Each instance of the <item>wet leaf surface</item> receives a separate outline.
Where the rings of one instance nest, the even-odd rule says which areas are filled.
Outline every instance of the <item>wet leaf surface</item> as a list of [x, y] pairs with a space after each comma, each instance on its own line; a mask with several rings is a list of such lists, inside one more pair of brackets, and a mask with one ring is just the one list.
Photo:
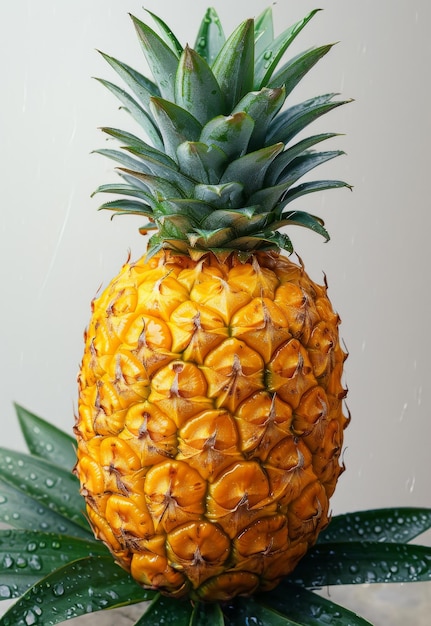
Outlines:
[[345, 543], [323, 544], [314, 547], [299, 564], [287, 581], [313, 588], [329, 585], [375, 583], [431, 581], [431, 547], [407, 544], [402, 544], [371, 542], [347, 542]]
[[269, 607], [274, 610], [285, 614], [301, 623], [311, 626], [321, 626], [325, 625], [336, 626], [370, 626], [369, 622], [347, 609], [310, 591], [298, 586], [286, 584], [283, 584], [273, 591], [258, 597], [257, 601], [263, 605]]
[[143, 590], [126, 572], [116, 565], [111, 557], [93, 556], [75, 561], [57, 570], [29, 589], [5, 614], [0, 620], [0, 626], [53, 626], [78, 616], [102, 610], [131, 604], [147, 600], [154, 596], [154, 592]]
[[93, 536], [89, 526], [86, 528], [79, 526], [62, 515], [51, 509], [48, 502], [44, 504], [15, 487], [6, 482], [0, 476], [0, 521], [9, 526], [15, 528], [36, 531], [61, 533], [76, 537], [81, 537], [90, 540]]
[[76, 444], [75, 439], [56, 427], [17, 404], [16, 403], [15, 407], [22, 433], [24, 437], [29, 450], [32, 455], [43, 458], [68, 470], [71, 471], [76, 462]]
[[431, 527], [431, 508], [404, 507], [361, 511], [349, 514], [340, 515], [333, 518], [326, 530], [320, 533], [317, 544], [341, 542], [370, 541], [400, 543], [407, 543]]
[[22, 453], [0, 448], [0, 473], [2, 481], [53, 511], [63, 516], [75, 524], [86, 530], [88, 529], [88, 523], [83, 514], [84, 502], [79, 492], [78, 482], [75, 476], [69, 471], [46, 460]]
[[0, 534], [0, 596], [4, 599], [17, 597], [25, 593], [29, 587], [35, 584], [42, 578], [71, 561], [95, 554], [107, 555], [107, 550], [101, 542], [87, 541], [53, 533], [43, 533], [19, 530], [2, 530]]

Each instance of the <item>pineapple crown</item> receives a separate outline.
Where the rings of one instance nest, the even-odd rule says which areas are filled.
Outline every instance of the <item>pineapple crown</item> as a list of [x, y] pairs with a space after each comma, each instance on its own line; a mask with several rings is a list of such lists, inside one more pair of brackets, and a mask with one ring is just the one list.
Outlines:
[[114, 94], [143, 130], [147, 141], [131, 133], [104, 126], [103, 131], [120, 142], [121, 150], [103, 149], [95, 151], [116, 160], [122, 183], [102, 185], [95, 191], [121, 194], [121, 198], [104, 203], [100, 208], [113, 210], [118, 214], [139, 214], [150, 220], [140, 231], [157, 230], [148, 243], [148, 255], [165, 248], [197, 258], [210, 251], [222, 260], [235, 251], [244, 259], [260, 250], [294, 250], [290, 238], [279, 230], [284, 226], [300, 225], [319, 233], [328, 241], [329, 236], [321, 219], [306, 212], [290, 209], [292, 201], [310, 192], [351, 186], [340, 180], [322, 180], [296, 183], [305, 174], [317, 166], [344, 153], [338, 150], [324, 151], [310, 150], [313, 146], [336, 135], [332, 133], [318, 134], [293, 142], [294, 138], [315, 119], [348, 101], [334, 100], [334, 93], [314, 97], [298, 104], [284, 106], [288, 97], [303, 77], [331, 48], [332, 44], [312, 48], [295, 56], [279, 67], [281, 59], [291, 43], [318, 11], [317, 9], [275, 37], [273, 27], [272, 10], [268, 7], [258, 18], [244, 20], [227, 39], [215, 9], [208, 8], [200, 26], [194, 48], [187, 45], [183, 48], [170, 28], [157, 16], [149, 12], [158, 27], [159, 34], [136, 17], [131, 16], [143, 51], [153, 76], [151, 80], [124, 63], [106, 54], [101, 54], [123, 80], [129, 91], [103, 79], [97, 79]]

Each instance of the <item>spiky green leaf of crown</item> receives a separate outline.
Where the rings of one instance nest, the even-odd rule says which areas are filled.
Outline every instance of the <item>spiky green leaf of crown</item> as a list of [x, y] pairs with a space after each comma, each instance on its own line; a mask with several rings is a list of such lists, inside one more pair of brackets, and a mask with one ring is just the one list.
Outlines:
[[313, 11], [274, 38], [271, 7], [255, 19], [247, 19], [226, 39], [215, 9], [209, 8], [201, 23], [194, 48], [187, 45], [183, 48], [169, 27], [158, 17], [151, 14], [159, 30], [159, 34], [139, 19], [131, 15], [146, 60], [153, 76], [151, 80], [124, 63], [105, 54], [103, 56], [126, 84], [127, 91], [108, 81], [99, 79], [118, 99], [142, 129], [145, 139], [115, 128], [102, 128], [104, 132], [120, 142], [121, 149], [104, 149], [96, 151], [115, 160], [120, 166], [118, 171], [123, 180], [121, 184], [102, 185], [95, 191], [118, 194], [123, 197], [102, 204], [101, 208], [144, 216], [149, 220], [141, 231], [157, 230], [148, 243], [150, 256], [164, 247], [197, 258], [210, 250], [223, 259], [236, 249], [245, 257], [256, 251], [283, 248], [292, 251], [291, 239], [278, 231], [284, 226], [301, 225], [330, 238], [321, 219], [308, 213], [291, 209], [290, 202], [310, 192], [350, 186], [340, 180], [321, 180], [298, 183], [299, 179], [319, 165], [344, 153], [338, 150], [318, 152], [311, 149], [321, 141], [333, 137], [334, 133], [319, 134], [294, 142], [297, 135], [319, 117], [348, 101], [335, 99], [337, 94], [324, 94], [290, 106], [287, 100], [292, 90], [314, 65], [331, 49], [331, 45], [316, 47], [299, 54], [280, 65], [283, 55], [296, 37], [317, 12]]

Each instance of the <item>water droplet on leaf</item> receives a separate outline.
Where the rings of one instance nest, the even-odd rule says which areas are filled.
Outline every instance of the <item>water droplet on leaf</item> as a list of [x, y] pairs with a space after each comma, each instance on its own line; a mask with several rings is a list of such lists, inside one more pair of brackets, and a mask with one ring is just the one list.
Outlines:
[[63, 595], [64, 593], [64, 586], [62, 583], [58, 583], [53, 587], [53, 591], [54, 595], [58, 597]]

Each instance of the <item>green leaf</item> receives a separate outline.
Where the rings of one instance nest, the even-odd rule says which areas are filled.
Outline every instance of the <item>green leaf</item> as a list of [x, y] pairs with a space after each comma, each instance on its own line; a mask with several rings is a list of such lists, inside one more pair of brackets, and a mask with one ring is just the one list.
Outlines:
[[358, 542], [352, 542], [320, 544], [312, 548], [288, 578], [292, 582], [308, 587], [317, 587], [329, 585], [374, 583], [431, 581], [431, 547], [408, 544], [369, 542]]
[[167, 219], [171, 219], [173, 215], [178, 214], [188, 218], [190, 222], [199, 224], [204, 218], [206, 216], [210, 214], [214, 211], [213, 207], [207, 203], [195, 198], [191, 199], [187, 198], [183, 199], [177, 198], [175, 199], [165, 200], [160, 203], [163, 209], [163, 215], [167, 215]]
[[152, 197], [146, 192], [131, 185], [118, 183], [111, 184], [105, 184], [100, 186], [93, 192], [92, 196], [98, 193], [123, 194], [121, 195], [136, 197], [149, 202]]
[[225, 42], [225, 37], [221, 23], [218, 15], [214, 8], [210, 7], [207, 10], [199, 28], [194, 48], [201, 57], [205, 59], [211, 67]]
[[328, 527], [319, 535], [318, 544], [340, 542], [370, 541], [400, 543], [406, 543], [431, 528], [431, 508], [402, 507], [400, 508], [393, 508], [369, 510], [335, 516], [331, 521]]
[[147, 113], [150, 113], [149, 104], [151, 96], [160, 96], [160, 92], [157, 86], [150, 80], [128, 65], [102, 52], [99, 52], [102, 56], [117, 73], [136, 96]]
[[266, 139], [266, 144], [269, 145], [281, 141], [286, 144], [296, 135], [308, 125], [317, 119], [335, 108], [352, 101], [333, 101], [332, 99], [337, 94], [327, 94], [321, 96], [315, 97], [291, 107], [280, 113], [273, 121], [270, 125]]
[[371, 626], [369, 622], [347, 609], [333, 602], [299, 586], [282, 583], [276, 589], [270, 592], [257, 596], [256, 601], [260, 604], [282, 614], [287, 616], [296, 622], [308, 626], [322, 626], [327, 623], [333, 626]]
[[106, 127], [102, 127], [101, 130], [105, 133], [113, 137], [123, 143], [123, 148], [129, 149], [132, 153], [144, 158], [149, 157], [175, 169], [177, 168], [175, 162], [167, 156], [165, 152], [156, 149], [138, 137], [131, 133], [114, 128]]
[[279, 87], [284, 86], [286, 92], [286, 96], [290, 95], [293, 90], [296, 86], [320, 59], [328, 53], [334, 44], [328, 44], [320, 47], [311, 49], [301, 53], [291, 59], [276, 72], [268, 83], [267, 87]]
[[168, 78], [175, 76], [178, 64], [179, 54], [173, 51], [172, 47], [170, 46], [146, 24], [135, 17], [131, 15], [141, 46], [155, 81], [160, 91], [161, 96], [168, 100], [174, 101], [174, 90], [173, 81]]
[[100, 78], [95, 78], [97, 80], [119, 99], [123, 106], [143, 129], [157, 149], [163, 150], [163, 144], [162, 144], [159, 132], [152, 118], [138, 102], [125, 91], [111, 82]]
[[176, 152], [179, 145], [186, 141], [197, 141], [202, 131], [202, 126], [198, 120], [186, 110], [172, 102], [159, 98], [152, 98], [151, 107], [154, 116], [157, 121], [161, 131], [166, 153], [175, 161], [177, 157]]
[[[104, 545], [94, 539], [84, 540], [64, 535], [53, 533], [36, 532], [25, 530], [0, 530], [0, 586], [2, 590], [2, 597], [16, 597], [25, 593], [29, 587], [33, 585], [56, 569], [62, 567], [68, 562], [81, 558], [98, 554], [107, 556], [108, 552]], [[9, 594], [5, 591], [9, 587]]]
[[134, 177], [146, 186], [154, 200], [154, 206], [152, 206], [154, 212], [160, 208], [160, 203], [166, 199], [175, 198], [180, 198], [185, 196], [179, 186], [163, 177], [160, 177], [149, 174], [143, 174], [126, 170], [126, 173], [130, 176]]
[[[251, 206], [256, 205], [261, 206], [261, 210], [268, 211], [273, 211], [274, 208], [283, 196], [287, 189], [291, 186], [290, 181], [288, 181], [281, 184], [270, 187], [263, 187], [250, 196], [247, 203]], [[279, 208], [279, 214], [281, 212], [283, 204]]]
[[221, 607], [218, 603], [207, 604], [197, 603], [193, 608], [192, 618], [191, 616], [190, 626], [224, 626], [224, 619]]
[[242, 234], [246, 231], [246, 228], [252, 217], [252, 213], [246, 209], [225, 210], [221, 209], [214, 211], [202, 221], [202, 229], [210, 231], [229, 227]]
[[279, 89], [269, 89], [265, 88], [256, 92], [251, 92], [244, 96], [233, 110], [232, 114], [244, 112], [252, 118], [255, 123], [252, 135], [249, 144], [249, 151], [255, 146], [260, 148], [264, 143], [268, 127], [273, 118], [282, 106], [285, 100], [285, 92], [283, 88]]
[[216, 208], [226, 208], [224, 209], [235, 208], [242, 205], [241, 204], [244, 199], [244, 186], [236, 181], [218, 185], [205, 185], [201, 184], [196, 186], [195, 191], [196, 198], [200, 199], [211, 204]]
[[272, 7], [268, 6], [255, 20], [255, 57], [259, 58], [263, 52], [273, 43], [274, 37]]
[[[74, 537], [79, 537], [87, 539], [94, 537], [90, 527], [84, 528], [70, 521], [61, 514], [54, 511], [50, 508], [49, 503], [43, 504], [35, 498], [31, 497], [21, 490], [9, 484], [0, 475], [0, 521], [14, 528], [36, 531], [53, 532], [67, 534]], [[78, 492], [78, 484], [76, 484], [76, 492]]]
[[313, 152], [306, 152], [292, 160], [286, 168], [279, 173], [277, 179], [273, 182], [270, 170], [268, 172], [266, 181], [270, 184], [279, 184], [283, 182], [287, 182], [291, 185], [301, 178], [307, 173], [316, 167], [334, 158], [346, 154], [342, 151], [339, 150], [335, 151]]
[[242, 111], [229, 116], [218, 116], [214, 118], [204, 126], [198, 140], [210, 146], [215, 145], [221, 149], [230, 158], [236, 158], [246, 153], [249, 142], [252, 135], [255, 124], [251, 117]]
[[165, 626], [191, 626], [191, 617], [193, 612], [193, 608], [191, 603], [187, 601], [182, 602], [174, 598], [165, 597], [161, 595], [157, 595], [154, 599], [142, 618], [134, 626], [154, 626], [158, 624]]
[[169, 26], [158, 16], [146, 8], [146, 12], [151, 16], [158, 26], [160, 32], [163, 39], [178, 57], [181, 55], [183, 48], [179, 41]]
[[17, 404], [15, 404], [15, 409], [23, 435], [30, 453], [36, 456], [43, 458], [71, 471], [76, 463], [76, 440], [72, 437], [56, 427]]
[[324, 227], [323, 222], [324, 221], [319, 218], [306, 212], [298, 211], [290, 211], [281, 214], [280, 219], [272, 226], [278, 229], [287, 226], [301, 226], [320, 234], [327, 241], [329, 241], [330, 235]]
[[119, 150], [116, 150], [103, 148], [94, 151], [95, 154], [99, 154], [103, 156], [107, 157], [115, 161], [124, 167], [137, 172], [144, 173], [149, 173], [150, 169], [146, 163], [142, 160], [135, 159], [126, 153]]
[[284, 31], [269, 44], [262, 51], [256, 61], [255, 65], [254, 88], [259, 89], [267, 85], [279, 62], [287, 49], [296, 37], [312, 18], [320, 9], [315, 9], [309, 13], [306, 17], [294, 24]]
[[153, 217], [154, 213], [153, 209], [145, 203], [137, 200], [117, 199], [112, 201], [106, 202], [99, 206], [99, 210], [105, 210], [116, 211], [116, 214], [123, 214], [144, 215], [148, 217]]
[[171, 193], [162, 197], [181, 197], [193, 195], [194, 182], [177, 169], [174, 169], [148, 157], [146, 163], [148, 171], [144, 172], [128, 168], [119, 170], [120, 175], [125, 176], [130, 183], [134, 180], [149, 189], [154, 189], [155, 185], [149, 181], [155, 179], [160, 181], [165, 180], [164, 188], [171, 188]]
[[0, 619], [0, 626], [27, 626], [31, 624], [43, 624], [43, 626], [51, 626], [91, 612], [128, 605], [150, 599], [154, 596], [154, 592], [144, 590], [123, 570], [118, 566], [110, 556], [88, 556], [68, 564], [49, 575], [28, 590]]
[[251, 195], [254, 191], [262, 186], [267, 169], [276, 157], [284, 148], [283, 144], [279, 143], [247, 154], [230, 163], [224, 172], [219, 183], [238, 182], [243, 185], [246, 193]]
[[78, 490], [78, 481], [72, 473], [59, 466], [40, 458], [2, 448], [0, 448], [0, 472], [3, 481], [18, 490], [71, 521], [82, 528], [88, 530], [88, 523], [84, 516], [84, 502]]
[[248, 19], [238, 26], [236, 30], [228, 38], [214, 62], [212, 69], [222, 92], [225, 98], [225, 113], [230, 113], [242, 97], [253, 89], [254, 59], [254, 20]]
[[[265, 179], [265, 185], [250, 197], [248, 201], [249, 204], [259, 204], [263, 206], [268, 210], [272, 210], [281, 199], [279, 210], [287, 203], [283, 201], [288, 198], [287, 193], [294, 183], [308, 172], [319, 165], [344, 153], [342, 151], [335, 151], [308, 153], [296, 158], [286, 166], [284, 174], [277, 165], [277, 159], [284, 157], [284, 153], [277, 157], [269, 167]], [[277, 184], [271, 184], [276, 171], [278, 174]], [[277, 166], [275, 171], [271, 171], [271, 165]], [[277, 228], [281, 228], [280, 224]]]
[[192, 247], [210, 249], [224, 247], [231, 242], [233, 233], [231, 227], [225, 227], [215, 230], [208, 230], [196, 228], [193, 233], [186, 233]]
[[203, 125], [218, 114], [222, 110], [223, 98], [219, 85], [213, 73], [205, 60], [201, 57], [192, 49], [186, 46], [179, 62], [175, 83], [175, 102], [181, 107], [186, 110]]
[[294, 187], [287, 192], [281, 204], [282, 206], [286, 206], [290, 202], [308, 193], [339, 188], [346, 188], [351, 189], [350, 185], [343, 181], [333, 180], [324, 180], [320, 181], [314, 181], [303, 183]]
[[218, 182], [227, 159], [226, 154], [217, 146], [213, 144], [209, 146], [202, 142], [185, 142], [177, 148], [177, 156], [178, 162], [181, 172], [191, 179], [198, 183], [209, 184]]
[[288, 148], [283, 151], [271, 165], [268, 170], [265, 184], [275, 184], [282, 171], [296, 158], [307, 152], [309, 148], [321, 142], [339, 135], [336, 133], [324, 133], [307, 137]]
[[249, 598], [238, 598], [232, 603], [227, 605], [224, 609], [226, 626], [250, 626], [253, 624], [260, 626], [307, 626], [306, 622], [296, 620], [273, 610], [259, 603], [254, 597]]

